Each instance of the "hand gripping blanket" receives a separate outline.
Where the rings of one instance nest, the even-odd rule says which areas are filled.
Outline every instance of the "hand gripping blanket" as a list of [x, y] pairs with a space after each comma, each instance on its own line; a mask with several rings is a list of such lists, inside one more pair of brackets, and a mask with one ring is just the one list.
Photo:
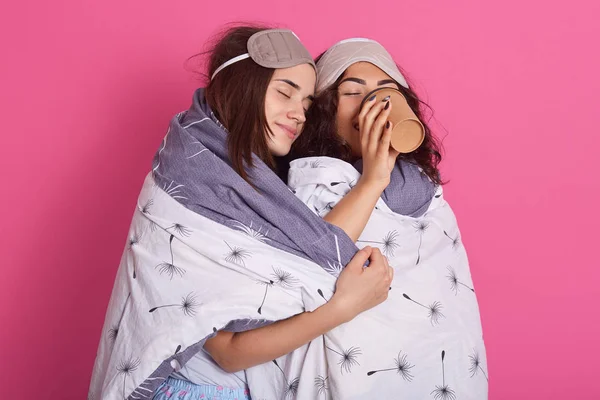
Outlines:
[[[319, 307], [332, 295], [338, 273], [358, 249], [341, 230], [324, 222], [304, 204], [258, 159], [250, 172], [255, 189], [240, 178], [227, 161], [226, 132], [204, 102], [203, 91], [198, 90], [191, 109], [174, 117], [155, 159], [152, 172], [145, 180], [133, 218], [128, 239], [117, 274], [95, 363], [89, 395], [89, 399], [151, 399], [160, 385], [170, 374], [180, 371], [217, 330], [245, 331]], [[319, 397], [356, 398], [362, 393], [402, 393], [383, 382], [373, 387], [374, 378], [363, 373], [369, 359], [388, 362], [383, 356], [365, 353], [369, 347], [356, 337], [345, 335], [351, 330], [365, 331], [360, 324], [342, 326], [285, 357], [247, 370], [246, 374], [252, 398], [256, 400], [289, 398], [310, 399]], [[397, 328], [391, 336], [414, 329], [395, 325], [393, 314], [378, 307], [370, 329]], [[429, 202], [427, 189], [416, 194], [415, 210]], [[392, 197], [400, 204], [415, 201], [413, 192], [409, 200], [401, 194]], [[364, 382], [357, 392], [353, 379]], [[423, 261], [428, 253], [423, 239]]]

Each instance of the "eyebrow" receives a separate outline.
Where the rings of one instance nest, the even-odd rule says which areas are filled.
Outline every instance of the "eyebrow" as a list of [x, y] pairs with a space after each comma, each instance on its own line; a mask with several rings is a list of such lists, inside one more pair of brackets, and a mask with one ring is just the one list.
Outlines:
[[366, 85], [366, 81], [365, 80], [353, 77], [349, 77], [344, 79], [340, 82], [340, 85], [345, 82], [348, 81], [350, 81], [358, 83], [364, 85]]
[[392, 84], [397, 84], [395, 80], [391, 79], [385, 79], [377, 82], [377, 85]]
[[[353, 77], [349, 77], [344, 79], [340, 82], [340, 85], [346, 81], [350, 81], [355, 82], [362, 85], [366, 85], [366, 81], [362, 79]], [[392, 79], [385, 79], [377, 82], [377, 86], [383, 85], [386, 84], [397, 84], [395, 83], [397, 82]]]
[[[287, 79], [276, 79], [276, 81], [280, 81], [285, 83], [297, 90], [301, 90], [301, 88], [299, 85], [292, 81]], [[314, 96], [312, 95], [308, 95], [307, 98], [312, 101], [314, 100]]]

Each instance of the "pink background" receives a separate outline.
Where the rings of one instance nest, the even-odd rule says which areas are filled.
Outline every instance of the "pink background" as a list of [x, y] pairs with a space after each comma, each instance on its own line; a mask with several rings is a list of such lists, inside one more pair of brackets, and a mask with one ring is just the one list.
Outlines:
[[600, 88], [598, 50], [600, 3], [593, 0], [576, 0], [566, 3], [513, 0], [498, 2], [468, 1], [384, 1], [309, 1], [292, 5], [282, 1], [242, 2], [206, 1], [66, 0], [57, 2], [39, 1], [3, 2], [0, 11], [0, 82], [3, 150], [1, 162], [0, 364], [1, 398], [27, 399], [85, 399], [108, 299], [139, 189], [172, 114], [187, 108], [196, 82], [182, 65], [222, 23], [236, 20], [277, 22], [295, 30], [315, 56], [339, 38], [366, 35], [377, 39], [389, 48], [436, 111], [436, 120], [446, 129], [444, 175], [452, 181], [445, 189], [457, 215], [470, 256], [488, 350], [491, 399], [599, 399], [600, 328], [597, 291], [600, 281], [600, 263], [594, 253], [598, 248], [600, 180], [596, 177]]

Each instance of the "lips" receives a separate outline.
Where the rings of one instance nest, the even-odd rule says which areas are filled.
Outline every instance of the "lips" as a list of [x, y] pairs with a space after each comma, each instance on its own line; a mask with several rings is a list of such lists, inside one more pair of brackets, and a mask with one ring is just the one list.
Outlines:
[[296, 138], [298, 131], [297, 133], [297, 129], [292, 128], [288, 126], [280, 124], [277, 124], [287, 135], [291, 140], [294, 140]]

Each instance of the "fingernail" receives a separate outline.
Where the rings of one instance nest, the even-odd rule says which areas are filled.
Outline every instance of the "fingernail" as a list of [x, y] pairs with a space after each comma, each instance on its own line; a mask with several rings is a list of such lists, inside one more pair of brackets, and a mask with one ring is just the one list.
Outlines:
[[367, 100], [369, 101], [373, 101], [376, 97], [376, 95], [373, 95], [372, 97]]
[[390, 102], [388, 101], [384, 108], [384, 110], [387, 110], [389, 108], [390, 104]]
[[390, 121], [387, 121], [386, 124], [386, 129], [389, 129], [390, 127]]
[[389, 96], [386, 96], [386, 97], [382, 99], [382, 102], [388, 101], [389, 100], [391, 96], [387, 95]]

